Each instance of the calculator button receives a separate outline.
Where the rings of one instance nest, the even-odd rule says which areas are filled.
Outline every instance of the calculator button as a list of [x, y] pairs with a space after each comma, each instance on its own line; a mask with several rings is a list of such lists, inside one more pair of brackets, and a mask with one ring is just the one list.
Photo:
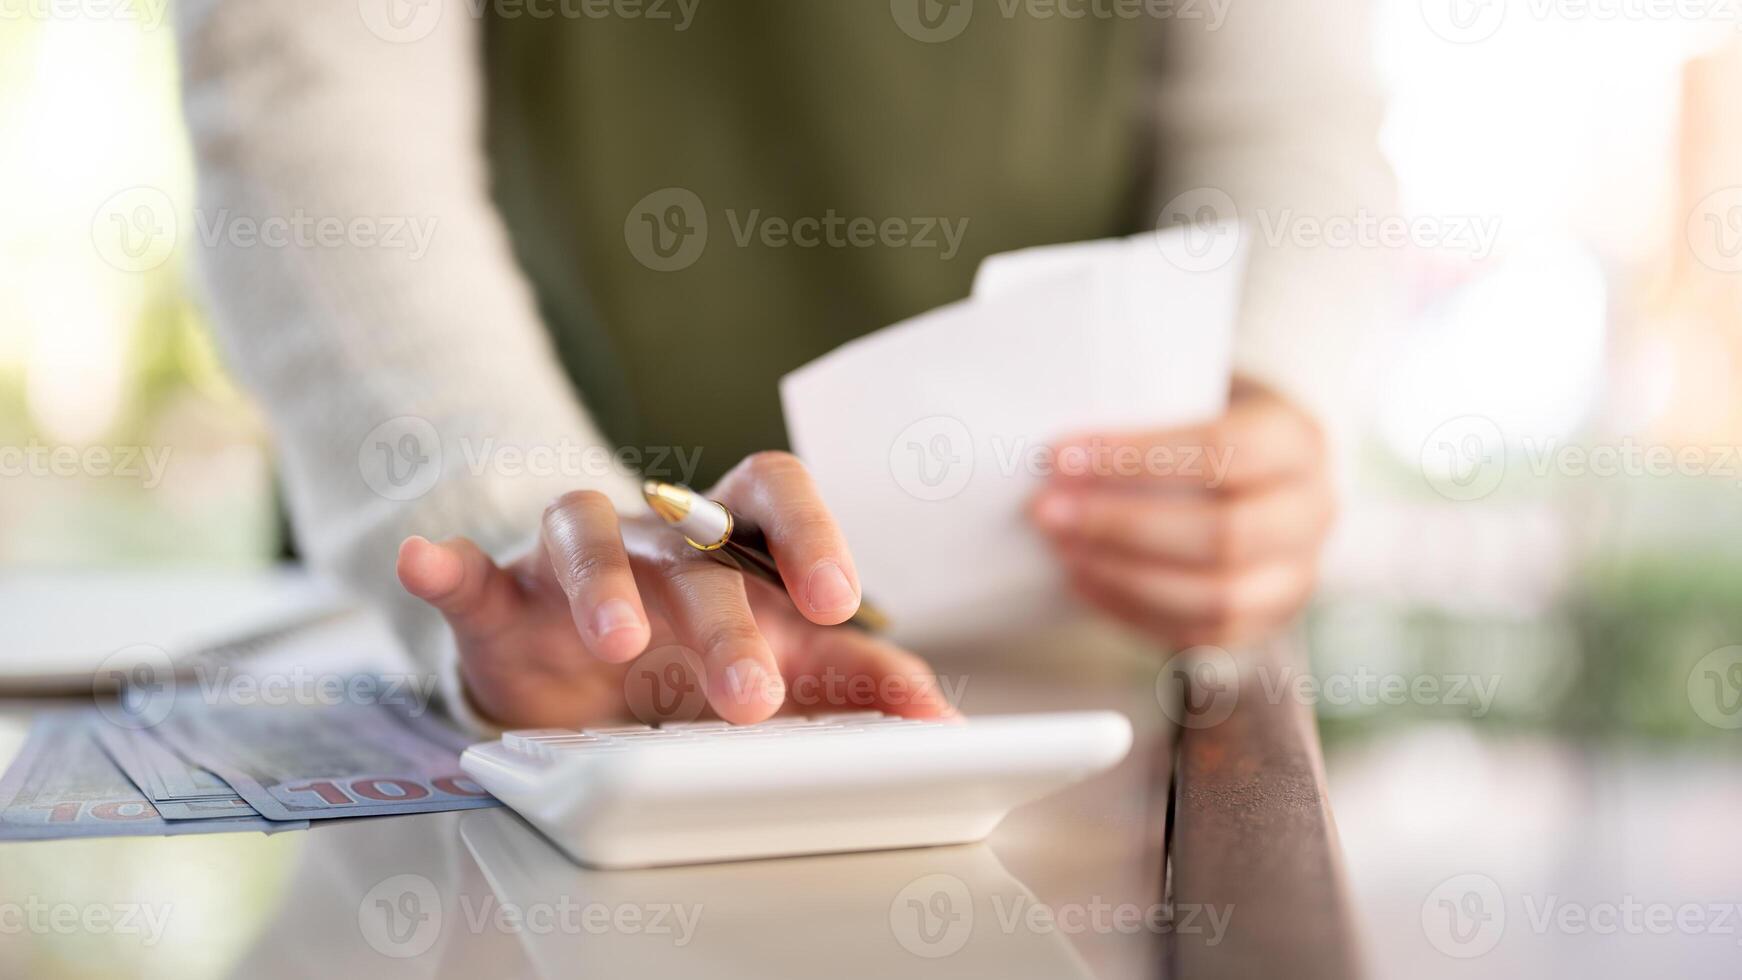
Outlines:
[[603, 739], [585, 739], [583, 740], [552, 740], [539, 743], [539, 754], [546, 759], [582, 751], [591, 752], [604, 751], [621, 747], [618, 743]]
[[530, 752], [534, 750], [534, 743], [547, 739], [575, 737], [577, 733], [571, 730], [555, 729], [530, 729], [504, 732], [501, 738], [503, 745], [513, 751]]
[[568, 738], [564, 739], [542, 739], [529, 743], [529, 754], [544, 760], [552, 758], [555, 754], [580, 748], [592, 748], [605, 744], [604, 740], [593, 738]]
[[812, 717], [811, 721], [822, 722], [847, 723], [861, 723], [884, 720], [903, 720], [872, 710], [866, 711], [842, 712], [820, 714]]

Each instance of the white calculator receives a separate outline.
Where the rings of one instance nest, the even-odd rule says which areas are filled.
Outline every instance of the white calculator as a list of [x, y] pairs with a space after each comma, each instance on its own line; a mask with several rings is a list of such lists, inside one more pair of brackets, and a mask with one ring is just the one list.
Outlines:
[[1130, 721], [1115, 711], [1090, 711], [919, 721], [866, 712], [784, 718], [747, 726], [702, 722], [573, 730], [548, 729], [505, 733], [500, 740], [471, 746], [462, 754], [462, 769], [580, 863], [597, 868], [634, 868], [807, 854], [914, 847], [977, 841], [986, 837], [1011, 808], [1105, 770], [1122, 760], [1133, 741]]

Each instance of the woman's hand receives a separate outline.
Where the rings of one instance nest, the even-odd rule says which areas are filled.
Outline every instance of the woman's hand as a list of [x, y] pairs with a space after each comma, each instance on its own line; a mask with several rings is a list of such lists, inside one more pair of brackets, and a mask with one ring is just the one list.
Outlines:
[[438, 544], [412, 537], [401, 548], [397, 572], [405, 589], [441, 611], [457, 637], [462, 678], [475, 709], [505, 727], [575, 727], [624, 718], [629, 712], [625, 682], [632, 662], [651, 649], [663, 656], [675, 644], [702, 675], [696, 679], [712, 711], [732, 723], [753, 723], [771, 716], [793, 692], [802, 708], [864, 708], [917, 717], [953, 714], [923, 660], [843, 624], [858, 609], [861, 588], [847, 544], [802, 464], [789, 454], [769, 452], [746, 458], [708, 494], [764, 530], [788, 595], [690, 548], [679, 535], [651, 516], [620, 518], [604, 495], [586, 490], [565, 495], [546, 510], [538, 543], [504, 569], [465, 538]]
[[1078, 592], [1091, 604], [1175, 647], [1236, 644], [1262, 638], [1293, 619], [1313, 591], [1319, 554], [1335, 512], [1324, 437], [1311, 417], [1274, 393], [1252, 383], [1237, 382], [1228, 414], [1203, 426], [1181, 430], [1094, 435], [1068, 441], [1055, 448], [1055, 474], [1033, 503], [1030, 516], [1054, 543]]

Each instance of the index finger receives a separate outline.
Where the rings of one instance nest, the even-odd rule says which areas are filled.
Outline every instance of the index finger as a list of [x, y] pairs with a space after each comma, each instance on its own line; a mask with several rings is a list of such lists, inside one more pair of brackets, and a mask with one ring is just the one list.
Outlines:
[[860, 604], [860, 583], [844, 535], [824, 503], [808, 471], [797, 458], [787, 453], [765, 452], [748, 457], [723, 478], [714, 493], [724, 505], [762, 530], [788, 592], [803, 617], [820, 625], [839, 625], [853, 616]]
[[912, 718], [954, 718], [958, 711], [945, 684], [918, 656], [857, 630], [812, 631], [796, 648], [788, 651], [782, 666], [786, 681], [788, 702], [804, 714], [863, 709]]
[[1314, 420], [1283, 402], [1268, 397], [1236, 402], [1225, 415], [1208, 423], [1175, 429], [1147, 432], [1090, 434], [1060, 441], [1052, 450], [1053, 479], [1069, 484], [1113, 482], [1221, 491], [1243, 491], [1275, 483], [1315, 470], [1324, 456], [1324, 439]]

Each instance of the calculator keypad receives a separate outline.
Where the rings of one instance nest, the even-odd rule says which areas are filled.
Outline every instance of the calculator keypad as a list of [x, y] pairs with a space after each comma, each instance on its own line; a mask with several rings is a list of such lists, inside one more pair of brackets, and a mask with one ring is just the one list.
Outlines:
[[653, 745], [678, 746], [730, 741], [848, 735], [874, 731], [900, 730], [936, 727], [938, 722], [906, 719], [869, 710], [807, 716], [781, 717], [754, 725], [738, 726], [719, 721], [669, 723], [657, 728], [643, 724], [581, 729], [536, 729], [504, 732], [501, 740], [505, 749], [548, 762], [575, 753], [610, 752]]

